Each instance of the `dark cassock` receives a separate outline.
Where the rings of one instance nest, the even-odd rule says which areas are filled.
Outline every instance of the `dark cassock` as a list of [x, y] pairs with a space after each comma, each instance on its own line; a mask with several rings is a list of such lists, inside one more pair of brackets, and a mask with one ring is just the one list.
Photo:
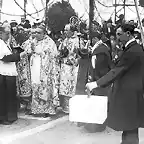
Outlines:
[[[112, 66], [112, 61], [111, 56], [110, 49], [106, 44], [101, 41], [103, 40], [98, 41], [95, 45], [94, 44], [92, 55], [90, 68], [89, 73], [89, 77], [90, 75], [91, 79], [90, 81], [96, 81], [109, 72]], [[96, 88], [93, 90], [93, 94], [96, 95], [103, 95], [107, 96], [108, 94], [109, 87], [102, 87], [104, 88], [100, 87], [102, 88]]]
[[[91, 62], [90, 66], [89, 73], [90, 80], [91, 82], [96, 81], [106, 74], [110, 71], [112, 65], [112, 61], [111, 56], [110, 49], [106, 44], [101, 41], [103, 40], [99, 40], [93, 47], [92, 54]], [[91, 124], [87, 123], [89, 124], [85, 124], [85, 128], [90, 132], [99, 132], [105, 130], [106, 126], [106, 124]], [[106, 87], [100, 87], [93, 89], [92, 94], [92, 95], [97, 96], [108, 96], [108, 93], [110, 89], [110, 86]]]
[[20, 59], [20, 54], [13, 54], [12, 51], [11, 47], [7, 45], [4, 41], [0, 39], [0, 96], [0, 121], [4, 123], [2, 124], [10, 124], [17, 120], [18, 119], [17, 114], [17, 107], [18, 109], [17, 103], [18, 105], [16, 94], [16, 78], [18, 74], [17, 75], [16, 65], [16, 61], [17, 63]]
[[114, 36], [114, 38], [116, 33], [115, 30], [115, 26], [111, 24], [111, 27], [105, 27], [103, 30], [103, 31], [108, 39], [110, 39], [111, 36]]
[[116, 34], [115, 27], [112, 23], [112, 20], [109, 19], [107, 22], [105, 27], [103, 27], [103, 30], [102, 28], [103, 32], [108, 39], [106, 42], [109, 47], [110, 47], [110, 51], [112, 52], [111, 38], [112, 37], [113, 37], [115, 38]]

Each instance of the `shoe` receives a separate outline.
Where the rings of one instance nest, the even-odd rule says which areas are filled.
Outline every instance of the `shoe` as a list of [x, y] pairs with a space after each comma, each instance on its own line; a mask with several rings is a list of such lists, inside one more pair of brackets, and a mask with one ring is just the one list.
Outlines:
[[2, 124], [5, 125], [10, 125], [16, 121], [3, 121]]
[[61, 108], [60, 106], [56, 108], [56, 113], [61, 112], [62, 112], [62, 106]]
[[31, 110], [26, 110], [25, 113], [25, 115], [32, 115], [32, 114]]
[[48, 113], [45, 113], [43, 117], [45, 118], [50, 117], [52, 117], [56, 115], [52, 115]]
[[31, 114], [35, 117], [41, 118], [45, 118], [49, 117], [49, 114]]

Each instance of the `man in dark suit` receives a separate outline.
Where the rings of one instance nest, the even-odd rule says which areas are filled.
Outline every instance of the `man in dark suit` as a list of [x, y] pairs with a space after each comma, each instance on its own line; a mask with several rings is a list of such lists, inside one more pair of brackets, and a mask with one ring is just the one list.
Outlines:
[[112, 35], [114, 38], [115, 36], [115, 27], [112, 23], [112, 20], [110, 18], [107, 22], [107, 26], [104, 31], [107, 38], [110, 39]]
[[108, 126], [118, 131], [123, 131], [122, 136], [122, 143], [120, 144], [139, 144], [138, 128], [143, 127], [144, 119], [144, 100], [143, 96], [144, 84], [144, 53], [141, 47], [136, 41], [133, 36], [134, 32], [134, 26], [129, 24], [124, 24], [118, 28], [116, 32], [117, 38], [120, 42], [122, 42], [125, 46], [123, 53], [120, 58], [115, 67], [112, 69], [104, 76], [98, 80], [97, 81], [86, 84], [86, 88], [90, 91], [95, 88], [99, 86], [99, 87], [103, 87], [112, 84], [112, 90], [110, 95], [109, 96], [109, 110], [108, 114], [107, 121]]
[[115, 37], [115, 27], [112, 23], [112, 21], [110, 18], [106, 23], [104, 27], [103, 25], [103, 30], [102, 28], [103, 32], [107, 38], [108, 40], [107, 39], [107, 44], [110, 48], [110, 49], [112, 53], [111, 39], [114, 39]]
[[122, 25], [124, 22], [124, 16], [125, 15], [121, 14], [120, 13], [119, 18], [115, 23], [117, 26], [120, 25]]

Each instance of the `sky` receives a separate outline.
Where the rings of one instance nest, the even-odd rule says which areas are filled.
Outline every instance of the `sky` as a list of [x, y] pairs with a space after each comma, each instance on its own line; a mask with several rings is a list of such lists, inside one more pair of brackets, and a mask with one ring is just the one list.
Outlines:
[[[80, 17], [83, 16], [83, 19], [88, 19], [89, 4], [89, 0], [69, 0], [69, 1], [73, 7]], [[96, 2], [97, 9], [98, 13], [97, 11], [94, 18], [98, 21], [104, 20], [108, 20], [112, 14], [112, 18], [114, 21], [114, 6], [113, 8], [105, 7]], [[24, 12], [15, 4], [14, 0], [3, 0], [2, 12], [14, 15], [23, 15]], [[27, 12], [29, 13], [33, 13], [37, 11], [35, 9], [40, 10], [44, 8], [44, 6], [45, 0], [27, 0], [28, 1], [27, 8]], [[135, 7], [128, 7], [130, 8], [126, 8], [126, 19], [128, 20], [135, 19], [136, 21], [137, 17]], [[21, 17], [19, 16], [10, 16], [2, 14], [1, 17], [1, 19], [2, 21], [7, 20], [9, 21], [14, 20], [20, 21]], [[114, 0], [99, 0], [101, 3], [107, 6], [112, 6], [114, 2]], [[34, 18], [42, 18], [44, 15], [44, 11], [43, 11], [38, 14], [33, 15]], [[144, 8], [139, 7], [139, 11], [141, 14], [141, 18], [143, 18], [144, 16]], [[22, 8], [24, 4], [23, 1], [23, 0], [16, 0], [20, 5]], [[133, 0], [126, 0], [126, 3], [133, 3]], [[33, 21], [36, 20], [28, 16], [27, 19], [31, 20], [29, 21]], [[48, 3], [59, 1], [61, 0], [50, 0], [51, 1]], [[122, 0], [117, 0], [117, 3], [122, 3]], [[117, 14], [119, 14], [123, 13], [123, 11], [121, 11]], [[36, 9], [32, 6], [34, 4], [36, 8]], [[117, 10], [118, 10], [122, 7], [118, 7]], [[97, 14], [100, 13], [100, 16]]]

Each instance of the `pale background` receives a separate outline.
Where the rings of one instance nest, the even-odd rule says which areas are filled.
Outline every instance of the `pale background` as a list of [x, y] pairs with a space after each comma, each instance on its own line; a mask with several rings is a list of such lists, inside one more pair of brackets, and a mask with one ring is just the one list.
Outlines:
[[[88, 19], [89, 4], [89, 0], [69, 0], [72, 6], [78, 14], [79, 16], [83, 16], [83, 19]], [[15, 4], [14, 0], [3, 0], [2, 12], [15, 15], [23, 15], [23, 10], [22, 10]], [[45, 4], [45, 0], [26, 0], [28, 1], [27, 6], [27, 11], [28, 13], [32, 13], [36, 12], [36, 8], [38, 11], [44, 8]], [[103, 20], [108, 20], [112, 14], [112, 18], [114, 21], [114, 7], [111, 8], [102, 6], [98, 3], [96, 1], [97, 8], [99, 13]], [[131, 20], [132, 19], [137, 20], [137, 16], [136, 14], [135, 7], [128, 7], [130, 8], [126, 8], [126, 18], [127, 20]], [[21, 17], [19, 16], [10, 16], [3, 14], [1, 16], [2, 21], [7, 20], [9, 21], [14, 20], [20, 21]], [[99, 0], [99, 1], [107, 6], [112, 6], [114, 2], [114, 0]], [[44, 16], [44, 11], [43, 11], [38, 14], [32, 15], [35, 18], [43, 18]], [[144, 8], [139, 7], [139, 11], [141, 15], [141, 19], [142, 18], [144, 17]], [[23, 1], [23, 0], [16, 0], [21, 6], [22, 8], [24, 4]], [[96, 11], [95, 18], [100, 22], [101, 20]], [[27, 20], [28, 19], [33, 22], [36, 19], [30, 18], [32, 17], [27, 16]], [[126, 3], [133, 4], [133, 0], [126, 0]], [[51, 1], [48, 3], [59, 1], [61, 0], [50, 0]], [[117, 3], [122, 3], [123, 0], [117, 0]], [[122, 10], [119, 14], [123, 13], [123, 11]], [[121, 8], [122, 7], [118, 7], [117, 10]], [[35, 9], [33, 5], [33, 3], [35, 5]]]

